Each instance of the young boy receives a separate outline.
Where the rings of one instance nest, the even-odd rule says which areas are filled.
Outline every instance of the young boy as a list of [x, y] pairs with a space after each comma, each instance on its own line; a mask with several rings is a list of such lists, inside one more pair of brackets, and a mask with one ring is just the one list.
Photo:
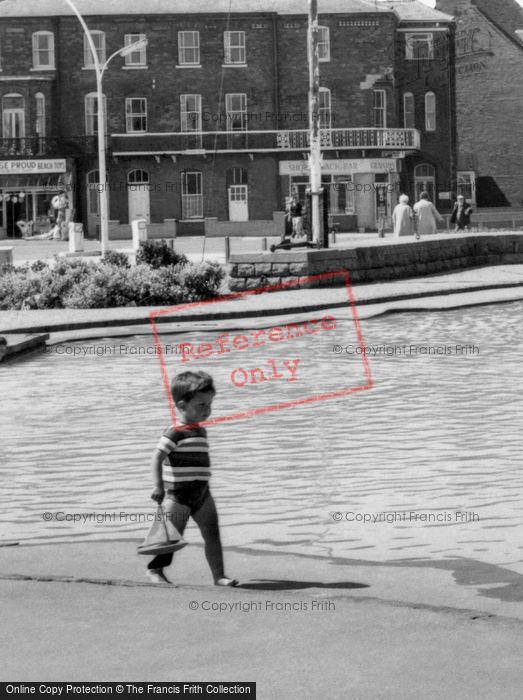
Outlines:
[[[169, 427], [160, 439], [152, 460], [152, 472], [154, 488], [151, 498], [160, 504], [167, 494], [165, 510], [167, 516], [182, 536], [190, 515], [199, 527], [205, 543], [205, 555], [211, 569], [215, 585], [224, 586], [236, 586], [239, 582], [225, 576], [218, 518], [214, 501], [209, 490], [210, 464], [206, 429], [198, 425], [210, 416], [213, 399], [216, 393], [212, 377], [203, 371], [194, 372], [188, 371], [175, 376], [171, 383], [171, 393], [182, 422], [179, 428]], [[170, 583], [162, 569], [172, 563], [173, 553], [159, 554], [149, 563], [147, 573], [149, 579], [155, 583]]]

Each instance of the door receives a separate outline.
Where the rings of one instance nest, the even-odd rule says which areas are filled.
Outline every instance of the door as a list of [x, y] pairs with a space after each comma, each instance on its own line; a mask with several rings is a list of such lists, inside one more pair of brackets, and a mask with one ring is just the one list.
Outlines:
[[149, 186], [142, 184], [130, 184], [128, 187], [128, 203], [129, 223], [136, 219], [145, 219], [148, 224], [150, 223], [150, 205]]
[[248, 221], [248, 190], [247, 185], [232, 185], [228, 188], [229, 206], [229, 221]]
[[100, 221], [99, 198], [98, 171], [92, 171], [87, 174], [87, 227], [89, 236], [96, 237], [100, 236]]

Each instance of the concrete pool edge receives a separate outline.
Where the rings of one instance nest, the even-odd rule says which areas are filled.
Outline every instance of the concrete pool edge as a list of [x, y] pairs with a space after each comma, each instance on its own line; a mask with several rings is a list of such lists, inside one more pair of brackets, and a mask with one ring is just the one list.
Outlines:
[[[260, 550], [232, 546], [225, 549], [225, 557], [228, 573], [240, 579], [241, 587], [233, 590], [236, 598], [262, 593], [268, 598], [299, 596], [308, 600], [313, 597], [329, 600], [348, 600], [364, 603], [379, 602], [387, 605], [466, 615], [473, 619], [492, 618], [523, 622], [523, 576], [503, 567], [467, 559], [375, 561], [335, 558], [291, 552]], [[99, 585], [142, 588], [150, 586], [145, 577], [145, 567], [149, 558], [137, 556], [135, 540], [115, 540], [44, 544], [31, 544], [0, 548], [1, 581], [7, 580], [64, 583], [87, 583]], [[175, 566], [167, 573], [175, 585], [172, 590], [190, 590], [210, 595], [217, 590], [211, 583], [201, 544], [194, 541], [175, 558]]]
[[[353, 290], [358, 308], [407, 302], [481, 292], [492, 292], [492, 300], [481, 303], [494, 303], [497, 291], [520, 288], [523, 299], [523, 265], [504, 265], [414, 279], [355, 286]], [[5, 334], [53, 333], [149, 324], [149, 314], [161, 307], [118, 307], [102, 309], [67, 309], [27, 311], [0, 311], [0, 333]], [[158, 317], [156, 322], [173, 323], [221, 322], [227, 320], [258, 319], [286, 315], [310, 313], [326, 309], [348, 307], [348, 301], [343, 296], [343, 289], [323, 288], [311, 290], [292, 290], [223, 301], [229, 305], [227, 311], [212, 314], [204, 312], [180, 316], [174, 319], [170, 316]], [[460, 302], [459, 306], [468, 305]]]

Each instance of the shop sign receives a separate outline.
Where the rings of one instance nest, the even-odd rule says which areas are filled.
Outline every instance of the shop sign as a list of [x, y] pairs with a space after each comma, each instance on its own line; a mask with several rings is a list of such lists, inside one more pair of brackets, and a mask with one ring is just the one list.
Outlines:
[[[387, 159], [350, 159], [322, 160], [321, 165], [321, 170], [322, 174], [331, 174], [348, 175], [356, 173], [380, 173], [397, 172], [397, 165], [394, 159], [386, 158]], [[310, 173], [308, 161], [303, 160], [291, 161], [279, 161], [279, 175], [306, 175]]]
[[66, 159], [20, 159], [18, 160], [0, 160], [0, 174], [14, 174], [12, 175], [29, 174], [66, 173]]

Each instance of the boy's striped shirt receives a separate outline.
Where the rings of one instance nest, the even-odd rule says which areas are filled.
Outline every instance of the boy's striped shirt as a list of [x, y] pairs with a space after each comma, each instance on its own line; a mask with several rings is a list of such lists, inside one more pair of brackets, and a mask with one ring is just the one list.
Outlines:
[[158, 443], [157, 448], [166, 455], [162, 467], [162, 477], [167, 486], [190, 481], [208, 481], [211, 475], [208, 440], [205, 428], [177, 429], [170, 427], [164, 433]]

